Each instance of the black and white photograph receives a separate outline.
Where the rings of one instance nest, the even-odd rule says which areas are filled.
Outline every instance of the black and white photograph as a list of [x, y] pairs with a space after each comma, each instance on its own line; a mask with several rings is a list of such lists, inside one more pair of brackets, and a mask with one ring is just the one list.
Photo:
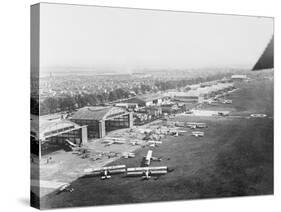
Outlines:
[[274, 17], [231, 14], [207, 13], [202, 12], [144, 9], [69, 4], [37, 3], [30, 7], [31, 42], [30, 85], [30, 173], [30, 202], [33, 207], [42, 209], [129, 204], [200, 199], [265, 195], [274, 195]]

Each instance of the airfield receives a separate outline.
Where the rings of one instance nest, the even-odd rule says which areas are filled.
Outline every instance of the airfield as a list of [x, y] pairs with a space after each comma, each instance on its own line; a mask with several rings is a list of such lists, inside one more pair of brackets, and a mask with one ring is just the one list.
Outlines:
[[[102, 166], [107, 165], [125, 165], [129, 167], [139, 167], [148, 150], [153, 150], [153, 156], [162, 157], [162, 161], [153, 161], [151, 166], [169, 166], [173, 171], [159, 177], [153, 177], [149, 180], [144, 180], [140, 177], [130, 178], [123, 175], [114, 175], [108, 180], [102, 180], [98, 177], [84, 175], [75, 170], [74, 166], [72, 170], [68, 169], [75, 164], [75, 155], [69, 153], [68, 157], [71, 162], [65, 170], [72, 171], [74, 175], [65, 174], [58, 177], [57, 181], [75, 179], [71, 183], [72, 192], [66, 192], [58, 193], [54, 190], [41, 198], [41, 208], [72, 207], [96, 205], [135, 203], [203, 198], [215, 198], [219, 197], [273, 194], [273, 77], [255, 76], [252, 81], [239, 83], [235, 86], [239, 89], [232, 93], [228, 94], [227, 98], [233, 100], [232, 104], [201, 105], [196, 109], [207, 110], [230, 110], [229, 116], [194, 116], [187, 114], [178, 114], [167, 121], [174, 122], [180, 121], [201, 122], [207, 123], [207, 128], [199, 129], [205, 133], [205, 137], [197, 137], [191, 136], [192, 130], [188, 128], [181, 128], [186, 131], [183, 136], [167, 136], [161, 140], [162, 144], [156, 147], [127, 146], [127, 151], [135, 151], [135, 158], [112, 157], [105, 161], [96, 161], [84, 160], [83, 164], [79, 159], [78, 168], [88, 168], [94, 165]], [[109, 147], [98, 146], [108, 151], [121, 151], [123, 145], [114, 144]], [[252, 117], [251, 114], [266, 114], [266, 117]], [[45, 179], [52, 179], [54, 174]], [[45, 168], [45, 176], [49, 173]], [[159, 121], [156, 125], [163, 125]], [[54, 170], [54, 166], [48, 170]]]

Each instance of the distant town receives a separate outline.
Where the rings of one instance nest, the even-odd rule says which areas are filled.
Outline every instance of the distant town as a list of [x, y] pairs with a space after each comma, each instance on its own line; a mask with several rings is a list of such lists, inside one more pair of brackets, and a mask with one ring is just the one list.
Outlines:
[[40, 114], [47, 114], [72, 110], [86, 106], [103, 104], [120, 101], [141, 95], [158, 94], [163, 94], [169, 91], [188, 91], [190, 85], [207, 82], [218, 79], [228, 78], [232, 75], [241, 71], [231, 70], [222, 70], [216, 71], [212, 74], [208, 73], [204, 70], [196, 72], [196, 76], [193, 71], [172, 71], [161, 74], [157, 72], [152, 72], [152, 74], [138, 72], [131, 74], [121, 74], [77, 75], [73, 74], [69, 75], [65, 74], [56, 75], [55, 73], [50, 72], [49, 75], [41, 78], [39, 87], [40, 103]]

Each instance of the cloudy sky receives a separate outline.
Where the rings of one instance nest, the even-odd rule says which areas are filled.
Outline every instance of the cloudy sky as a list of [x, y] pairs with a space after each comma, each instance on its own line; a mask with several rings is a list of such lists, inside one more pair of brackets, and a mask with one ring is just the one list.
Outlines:
[[83, 6], [52, 4], [41, 4], [40, 15], [40, 64], [41, 70], [49, 70], [53, 68], [73, 67], [94, 68], [93, 70], [106, 68], [130, 71], [130, 70], [146, 68], [153, 69], [179, 69], [217, 67], [252, 68], [268, 43], [273, 33], [273, 18], [224, 15], [144, 10]]

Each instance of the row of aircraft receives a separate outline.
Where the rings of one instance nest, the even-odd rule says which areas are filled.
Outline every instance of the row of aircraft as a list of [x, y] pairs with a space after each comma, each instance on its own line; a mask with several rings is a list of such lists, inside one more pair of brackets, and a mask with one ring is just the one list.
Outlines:
[[176, 121], [175, 126], [180, 127], [187, 127], [192, 129], [201, 128], [207, 128], [207, 127], [206, 123], [194, 122], [177, 122]]
[[[191, 129], [198, 129], [207, 128], [207, 127], [206, 123], [194, 122], [176, 122], [175, 125], [179, 127], [187, 127]], [[200, 131], [193, 131], [191, 135], [197, 137], [203, 137], [205, 135], [204, 132]]]
[[[134, 146], [137, 145], [147, 146], [151, 147], [155, 147], [163, 143], [162, 142], [162, 141], [149, 140], [147, 141], [139, 139], [135, 139], [131, 141], [130, 140], [129, 144]], [[109, 137], [107, 138], [103, 140], [102, 139], [102, 143], [105, 143], [105, 146], [109, 146], [113, 144], [124, 144], [128, 141], [126, 139], [120, 138], [113, 138]]]
[[[135, 140], [129, 142], [129, 144], [134, 145], [134, 146], [137, 145], [141, 145], [146, 146], [146, 145], [150, 147], [154, 147], [159, 145], [162, 144], [162, 141], [158, 141], [150, 140], [147, 141], [135, 139]], [[126, 142], [127, 141], [120, 138], [107, 138], [102, 141], [102, 143], [105, 143], [105, 146], [109, 146], [113, 144], [125, 144]]]
[[147, 179], [147, 180], [151, 178], [151, 176], [158, 176], [166, 174], [170, 171], [167, 166], [162, 166], [150, 167], [151, 162], [154, 161], [161, 161], [161, 157], [153, 157], [152, 154], [153, 154], [152, 150], [149, 150], [144, 158], [144, 167], [137, 167], [127, 168], [126, 165], [106, 166], [108, 167], [94, 168], [95, 169], [89, 168], [84, 170], [85, 173], [93, 175], [100, 176], [102, 180], [109, 179], [113, 176], [110, 176], [114, 174], [119, 174], [126, 173], [127, 178], [128, 177], [142, 177], [143, 179]]

